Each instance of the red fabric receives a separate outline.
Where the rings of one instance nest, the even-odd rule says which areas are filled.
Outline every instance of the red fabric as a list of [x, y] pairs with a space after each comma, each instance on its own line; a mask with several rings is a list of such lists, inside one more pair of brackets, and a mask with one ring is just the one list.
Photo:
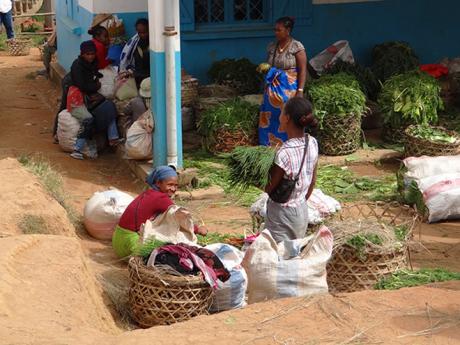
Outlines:
[[70, 86], [70, 87], [67, 94], [67, 109], [70, 113], [73, 109], [83, 106], [84, 106], [84, 99], [83, 94], [78, 88], [74, 86]]
[[425, 72], [436, 78], [438, 78], [444, 75], [448, 75], [448, 68], [440, 64], [425, 64], [420, 66], [420, 70]]
[[[147, 220], [151, 218], [154, 218], [160, 214], [166, 212], [169, 207], [174, 204], [167, 194], [151, 189], [149, 189], [140, 195], [128, 205], [119, 222], [119, 226], [125, 229], [137, 232], [142, 224]], [[136, 210], [137, 212], [137, 225], [136, 222]]]
[[96, 55], [98, 63], [98, 70], [103, 69], [109, 65], [110, 65], [110, 61], [107, 58], [108, 53], [108, 49], [104, 44], [93, 38], [92, 40], [94, 43], [96, 47]]

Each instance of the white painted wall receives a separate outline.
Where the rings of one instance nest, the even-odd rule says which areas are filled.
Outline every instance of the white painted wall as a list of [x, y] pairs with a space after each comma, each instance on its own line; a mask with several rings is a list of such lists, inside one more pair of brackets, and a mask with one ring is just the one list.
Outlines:
[[143, 12], [147, 12], [148, 4], [148, 0], [79, 0], [79, 5], [89, 11], [96, 14], [101, 13], [126, 13]]

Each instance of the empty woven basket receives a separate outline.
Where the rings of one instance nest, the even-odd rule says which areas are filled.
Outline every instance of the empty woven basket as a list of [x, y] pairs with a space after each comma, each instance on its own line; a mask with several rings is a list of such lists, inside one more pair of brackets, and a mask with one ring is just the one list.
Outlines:
[[29, 55], [30, 51], [30, 47], [31, 41], [27, 39], [11, 39], [6, 41], [8, 49], [9, 54], [13, 56], [22, 56]]
[[367, 246], [365, 253], [361, 253], [354, 247], [345, 241], [334, 246], [333, 254], [327, 268], [329, 291], [334, 292], [350, 292], [368, 289], [372, 289], [380, 279], [408, 266], [409, 253], [407, 243], [418, 220], [417, 212], [408, 206], [403, 206], [397, 203], [378, 203], [358, 204], [344, 208], [328, 225], [337, 240], [344, 235], [337, 232], [340, 222], [346, 223], [351, 227], [359, 227], [362, 223], [375, 224], [377, 231], [396, 227], [405, 226], [407, 233], [405, 240], [400, 242], [395, 241], [394, 246], [388, 246], [384, 248], [379, 246]]
[[146, 267], [140, 257], [132, 257], [129, 261], [128, 271], [130, 280], [129, 303], [133, 319], [141, 326], [145, 328], [151, 327], [157, 325], [167, 325], [187, 320], [193, 317], [200, 315], [207, 314], [213, 299], [213, 290], [203, 279], [201, 275], [195, 276], [171, 275], [161, 268], [153, 267]]

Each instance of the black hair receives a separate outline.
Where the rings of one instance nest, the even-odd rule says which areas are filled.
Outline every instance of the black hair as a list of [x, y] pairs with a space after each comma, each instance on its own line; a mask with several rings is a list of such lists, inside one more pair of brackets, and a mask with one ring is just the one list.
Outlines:
[[282, 17], [276, 20], [275, 24], [281, 24], [287, 29], [291, 32], [292, 32], [294, 27], [295, 21], [294, 17], [284, 16], [286, 17]]
[[100, 25], [96, 25], [88, 30], [88, 34], [95, 38], [99, 36], [104, 32], [108, 32], [108, 30], [104, 27]]
[[311, 127], [316, 127], [317, 121], [312, 113], [312, 106], [311, 102], [304, 98], [300, 97], [292, 97], [284, 106], [284, 113], [290, 117], [294, 122], [296, 126], [300, 128], [304, 128], [308, 126]]
[[135, 24], [136, 29], [138, 25], [143, 25], [147, 27], [149, 26], [149, 22], [148, 19], [144, 18], [141, 18], [137, 19], [137, 20]]

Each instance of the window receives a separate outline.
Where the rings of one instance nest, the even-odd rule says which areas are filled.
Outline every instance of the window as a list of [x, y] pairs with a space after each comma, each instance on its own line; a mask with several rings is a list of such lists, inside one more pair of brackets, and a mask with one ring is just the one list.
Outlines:
[[195, 22], [198, 24], [220, 24], [243, 23], [243, 22], [252, 23], [263, 22], [267, 20], [267, 16], [266, 14], [268, 10], [267, 0], [195, 0], [194, 4]]

